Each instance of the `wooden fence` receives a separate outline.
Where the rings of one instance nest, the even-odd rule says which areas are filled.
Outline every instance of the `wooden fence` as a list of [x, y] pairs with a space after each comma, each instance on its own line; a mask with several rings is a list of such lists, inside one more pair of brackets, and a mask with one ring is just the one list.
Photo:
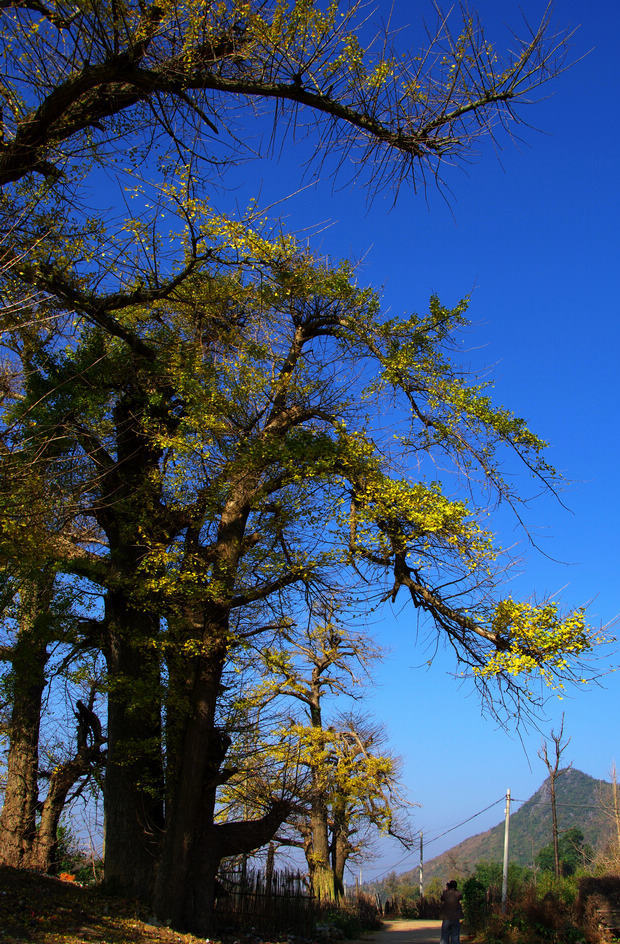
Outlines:
[[276, 932], [281, 936], [292, 934], [307, 936], [311, 935], [316, 925], [325, 922], [329, 913], [340, 910], [349, 912], [357, 910], [358, 904], [357, 900], [346, 899], [340, 903], [319, 900], [313, 896], [308, 886], [307, 877], [299, 872], [254, 870], [245, 872], [240, 869], [220, 873], [219, 878], [221, 891], [216, 900], [215, 909], [216, 922], [219, 930], [234, 929], [248, 932], [255, 931], [257, 935], [263, 937]]

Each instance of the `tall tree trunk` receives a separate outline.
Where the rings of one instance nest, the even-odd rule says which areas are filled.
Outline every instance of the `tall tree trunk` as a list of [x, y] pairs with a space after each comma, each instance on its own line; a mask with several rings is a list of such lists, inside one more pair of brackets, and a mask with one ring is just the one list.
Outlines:
[[559, 853], [559, 835], [556, 798], [556, 791], [555, 787], [557, 775], [555, 771], [550, 777], [550, 792], [552, 819], [552, 829], [554, 860], [554, 870], [556, 879], [560, 879], [561, 871]]
[[269, 842], [273, 837], [291, 809], [285, 801], [272, 803], [268, 812], [261, 819], [208, 825], [202, 830], [195, 848], [195, 871], [190, 875], [186, 907], [193, 929], [199, 933], [206, 934], [214, 931], [214, 907], [217, 884], [216, 877], [221, 859], [249, 853]]
[[563, 742], [564, 713], [562, 715], [560, 730], [557, 734], [552, 730], [551, 737], [554, 748], [554, 754], [553, 763], [550, 758], [546, 742], [542, 743], [538, 756], [544, 761], [549, 773], [550, 794], [551, 802], [553, 847], [554, 853], [554, 868], [556, 880], [560, 878], [561, 872], [559, 853], [559, 835], [556, 798], [556, 783], [560, 776], [572, 767], [572, 763], [560, 771], [560, 765], [562, 754], [570, 742], [570, 738]]
[[161, 702], [159, 657], [151, 644], [158, 636], [158, 620], [150, 614], [140, 610], [130, 602], [122, 591], [109, 591], [106, 599], [107, 659], [109, 678], [108, 711], [108, 755], [104, 789], [105, 809], [104, 839], [105, 859], [104, 877], [106, 882], [144, 900], [150, 897], [163, 826], [163, 772], [161, 750]]
[[343, 803], [334, 803], [332, 812], [333, 818], [331, 844], [331, 859], [336, 899], [344, 896], [344, 871], [350, 851], [350, 846], [348, 838], [346, 810]]
[[[328, 809], [324, 771], [315, 765], [311, 769], [313, 787], [310, 814], [311, 847], [312, 865], [310, 871], [313, 894], [320, 900], [335, 900], [334, 876], [330, 863], [330, 855]], [[315, 666], [313, 670], [310, 691], [309, 713], [312, 726], [320, 737], [316, 747], [324, 748], [324, 739], [321, 708], [321, 688], [319, 667]]]
[[313, 862], [312, 879], [313, 894], [322, 901], [330, 901], [335, 899], [334, 875], [330, 863], [330, 852], [328, 832], [328, 814], [327, 805], [321, 795], [314, 795], [311, 806], [310, 822], [312, 834], [312, 858]]
[[[273, 804], [267, 814], [258, 820], [221, 824], [214, 823], [217, 789], [236, 771], [222, 767], [231, 739], [216, 726], [216, 711], [228, 643], [228, 609], [213, 607], [207, 621], [203, 613], [187, 614], [186, 639], [194, 639], [200, 629], [202, 641], [192, 665], [193, 685], [180, 756], [169, 758], [168, 770], [175, 773], [175, 782], [167, 787], [168, 805], [165, 832], [153, 898], [153, 909], [158, 916], [178, 928], [209, 934], [213, 929], [217, 871], [222, 858], [249, 852], [271, 840], [288, 812], [288, 804]], [[177, 730], [170, 742], [181, 743]], [[174, 722], [178, 729], [178, 715]]]
[[[215, 726], [216, 709], [227, 646], [228, 611], [214, 608], [207, 622], [202, 614], [188, 615], [187, 638], [195, 639], [199, 630], [201, 634], [201, 653], [190, 663], [193, 676], [191, 699], [182, 737], [176, 732], [177, 743], [181, 745], [179, 757], [169, 757], [169, 771], [174, 773], [174, 783], [167, 785], [169, 804], [166, 814], [166, 827], [158, 870], [153, 905], [158, 916], [178, 927], [194, 926], [196, 905], [194, 899], [192, 876], [206, 868], [206, 882], [212, 870], [211, 859], [219, 859], [206, 840], [212, 827], [217, 786], [227, 778], [220, 770], [230, 742]], [[205, 888], [206, 897], [212, 896], [212, 890]]]
[[620, 866], [620, 805], [618, 793], [618, 781], [615, 763], [614, 763], [611, 770], [612, 786], [612, 793], [613, 815], [616, 832], [616, 857]]
[[[150, 900], [164, 827], [164, 786], [162, 728], [160, 632], [159, 617], [143, 604], [150, 591], [143, 592], [141, 570], [153, 546], [168, 546], [175, 528], [163, 512], [160, 460], [163, 453], [148, 428], [153, 412], [150, 368], [145, 371], [139, 357], [129, 356], [126, 385], [115, 406], [116, 462], [110, 465], [101, 479], [102, 495], [95, 514], [109, 541], [109, 574], [106, 593], [106, 655], [109, 682], [108, 701], [108, 756], [104, 792], [105, 814], [105, 880], [144, 900]], [[96, 448], [92, 455], [96, 466], [100, 461]]]
[[53, 578], [45, 578], [40, 581], [23, 581], [20, 590], [20, 625], [12, 656], [11, 684], [13, 705], [9, 730], [9, 748], [6, 786], [3, 809], [0, 815], [0, 864], [19, 868], [27, 866], [36, 832], [36, 816], [38, 800], [38, 788], [39, 736], [42, 698], [46, 683], [45, 669], [49, 657], [47, 651], [49, 611], [53, 589]]
[[[212, 923], [216, 870], [224, 853], [218, 838], [224, 835], [214, 821], [217, 788], [236, 771], [221, 768], [230, 744], [230, 738], [216, 727], [216, 713], [222, 674], [230, 643], [229, 632], [230, 604], [234, 591], [237, 570], [249, 509], [248, 496], [257, 483], [245, 473], [243, 483], [231, 488], [232, 494], [221, 516], [218, 531], [218, 547], [211, 576], [212, 585], [217, 588], [218, 602], [211, 601], [202, 594], [199, 600], [189, 601], [176, 629], [197, 655], [188, 659], [184, 695], [191, 689], [182, 737], [177, 717], [174, 741], [181, 746], [179, 757], [169, 757], [169, 770], [174, 772], [174, 782], [166, 787], [169, 805], [166, 811], [166, 826], [153, 899], [154, 910], [162, 919], [171, 921], [175, 926], [209, 931]], [[268, 841], [276, 831], [278, 823], [266, 838], [251, 824], [239, 824], [238, 833], [226, 832], [227, 836], [236, 835], [241, 846], [235, 853], [254, 848], [253, 840]], [[198, 542], [198, 534], [186, 535], [190, 544]]]

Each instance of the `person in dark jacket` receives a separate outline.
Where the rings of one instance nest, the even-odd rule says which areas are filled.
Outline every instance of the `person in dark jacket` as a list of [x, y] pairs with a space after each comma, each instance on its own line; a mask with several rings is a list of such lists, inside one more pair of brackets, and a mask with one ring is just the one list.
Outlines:
[[463, 916], [461, 903], [462, 893], [458, 891], [457, 882], [453, 880], [447, 883], [445, 890], [441, 893], [440, 917], [442, 918], [441, 939], [440, 944], [460, 944], [460, 920]]

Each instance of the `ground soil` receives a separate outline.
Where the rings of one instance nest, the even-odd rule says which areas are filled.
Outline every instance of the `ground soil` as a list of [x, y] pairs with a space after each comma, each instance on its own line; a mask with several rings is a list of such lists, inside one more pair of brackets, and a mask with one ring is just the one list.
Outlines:
[[384, 920], [382, 929], [377, 932], [373, 932], [364, 938], [364, 944], [439, 944], [440, 938], [441, 921], [420, 919], [393, 919], [395, 920]]
[[[440, 944], [441, 920], [407, 919], [395, 919], [393, 920], [385, 920], [381, 930], [365, 936], [362, 944]], [[467, 944], [467, 936], [461, 935], [462, 944]]]

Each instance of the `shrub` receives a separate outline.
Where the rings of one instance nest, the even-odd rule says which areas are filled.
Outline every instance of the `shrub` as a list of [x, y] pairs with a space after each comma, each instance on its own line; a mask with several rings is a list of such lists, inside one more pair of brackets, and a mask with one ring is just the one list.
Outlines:
[[520, 933], [517, 929], [513, 927], [507, 916], [495, 911], [489, 914], [481, 939], [486, 944], [517, 944], [521, 940]]
[[319, 924], [326, 924], [339, 930], [346, 938], [358, 938], [363, 931], [376, 930], [380, 929], [381, 923], [376, 907], [370, 900], [362, 897], [352, 902], [348, 901], [341, 903], [338, 907], [330, 908], [321, 915]]
[[556, 879], [554, 873], [544, 872], [538, 876], [537, 887], [537, 897], [542, 898], [548, 895], [557, 900], [564, 908], [571, 908], [576, 900], [578, 892], [578, 883], [574, 876]]
[[465, 881], [463, 888], [463, 906], [466, 924], [471, 931], [475, 933], [481, 929], [485, 924], [488, 918], [489, 912], [489, 908], [485, 886], [473, 876]]
[[481, 934], [476, 940], [488, 944], [584, 944], [584, 933], [577, 927], [574, 917], [574, 910], [570, 901], [570, 889], [558, 888], [546, 891], [530, 886], [517, 902], [513, 903], [505, 915], [494, 910], [488, 917]]

